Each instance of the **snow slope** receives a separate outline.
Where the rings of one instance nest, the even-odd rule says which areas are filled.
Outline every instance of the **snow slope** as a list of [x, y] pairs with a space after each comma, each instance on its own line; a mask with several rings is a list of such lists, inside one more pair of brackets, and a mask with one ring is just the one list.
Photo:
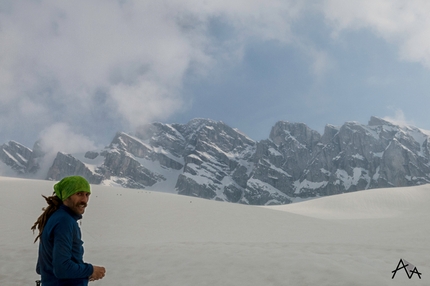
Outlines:
[[[233, 204], [145, 190], [135, 190], [94, 185], [89, 205], [81, 224], [86, 251], [85, 261], [106, 266], [107, 274], [104, 279], [89, 284], [98, 285], [254, 285], [430, 285], [429, 215], [430, 185], [407, 188], [370, 190], [322, 198], [284, 206], [262, 207]], [[0, 285], [33, 285], [38, 277], [34, 271], [38, 245], [33, 243], [34, 236], [30, 229], [45, 203], [40, 194], [51, 195], [53, 182], [0, 177], [0, 268]], [[392, 272], [396, 267], [401, 257], [416, 266], [422, 274], [420, 280], [416, 274], [410, 280], [402, 269], [392, 280]]]

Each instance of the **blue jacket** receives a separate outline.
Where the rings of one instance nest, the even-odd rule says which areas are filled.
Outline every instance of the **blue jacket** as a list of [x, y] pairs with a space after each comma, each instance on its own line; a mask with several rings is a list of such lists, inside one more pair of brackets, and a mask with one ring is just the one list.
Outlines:
[[40, 237], [39, 250], [39, 254], [36, 268], [36, 272], [41, 275], [42, 286], [47, 286], [74, 285], [84, 286], [88, 285], [88, 278], [93, 272], [93, 265], [83, 262], [83, 253], [84, 255], [83, 242], [81, 239], [81, 232], [77, 222], [83, 216], [73, 213], [66, 205], [61, 205], [59, 209], [53, 213], [47, 222]]

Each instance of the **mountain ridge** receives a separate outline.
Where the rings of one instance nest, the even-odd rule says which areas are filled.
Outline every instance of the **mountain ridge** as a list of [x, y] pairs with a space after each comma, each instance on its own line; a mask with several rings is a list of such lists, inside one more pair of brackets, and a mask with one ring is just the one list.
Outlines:
[[[44, 179], [57, 180], [69, 175], [81, 175], [87, 178], [91, 183], [141, 189], [156, 188], [162, 185], [169, 192], [215, 200], [256, 205], [285, 204], [311, 198], [368, 189], [419, 185], [430, 183], [430, 132], [411, 126], [401, 125], [373, 116], [366, 125], [351, 121], [338, 126], [327, 124], [322, 135], [305, 124], [279, 121], [272, 127], [268, 139], [254, 141], [241, 132], [220, 121], [198, 118], [192, 120], [185, 124], [167, 124], [156, 122], [142, 126], [133, 134], [118, 132], [109, 145], [100, 150], [90, 150], [83, 154], [67, 154], [58, 152]], [[43, 155], [36, 142], [33, 150], [13, 141], [0, 145], [0, 161], [19, 176], [26, 177], [37, 174]]]

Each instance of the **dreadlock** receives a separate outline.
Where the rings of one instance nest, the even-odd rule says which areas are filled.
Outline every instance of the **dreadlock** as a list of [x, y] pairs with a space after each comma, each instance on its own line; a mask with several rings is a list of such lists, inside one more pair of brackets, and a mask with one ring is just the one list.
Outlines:
[[35, 244], [38, 238], [39, 239], [43, 231], [45, 225], [50, 216], [59, 208], [62, 203], [62, 201], [55, 195], [47, 197], [43, 195], [41, 196], [45, 199], [48, 204], [48, 206], [42, 209], [43, 212], [31, 228], [32, 231], [33, 229], [33, 234], [37, 227], [38, 231], [39, 229], [39, 233], [37, 236], [34, 241]]

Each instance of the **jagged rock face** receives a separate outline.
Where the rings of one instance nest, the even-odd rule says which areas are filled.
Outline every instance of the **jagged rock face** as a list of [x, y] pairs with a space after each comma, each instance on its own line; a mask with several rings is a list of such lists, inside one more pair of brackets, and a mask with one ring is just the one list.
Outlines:
[[270, 135], [270, 139], [261, 141], [257, 145], [257, 150], [253, 157], [256, 164], [255, 171], [253, 174], [253, 183], [248, 185], [247, 191], [256, 195], [251, 196], [255, 199], [247, 202], [254, 204], [260, 200], [254, 201], [263, 191], [264, 195], [262, 200], [266, 203], [287, 203], [291, 202], [295, 191], [295, 181], [299, 179], [311, 160], [314, 153], [320, 148], [321, 135], [317, 132], [312, 130], [304, 124], [298, 123], [278, 122], [272, 129]]
[[18, 175], [23, 175], [31, 173], [35, 173], [39, 169], [39, 165], [35, 161], [35, 155], [39, 155], [30, 149], [21, 144], [14, 141], [11, 141], [7, 143], [0, 146], [0, 160], [6, 164], [6, 165], [11, 167]]
[[[183, 164], [165, 155], [161, 149], [152, 147], [138, 138], [122, 132], [117, 134], [108, 147], [99, 154], [103, 159], [102, 163], [99, 167], [95, 169], [95, 172], [103, 176], [103, 181], [107, 181], [111, 180], [116, 184], [130, 188], [144, 188], [166, 179], [162, 175], [152, 171], [145, 167], [143, 162], [151, 162], [157, 160], [160, 165], [166, 168], [180, 169]], [[87, 158], [95, 157], [95, 154], [87, 154]]]
[[[429, 136], [423, 133], [418, 129], [396, 126], [384, 120], [372, 117], [368, 126], [351, 122], [345, 123], [330, 140], [326, 134], [322, 135], [327, 143], [309, 164], [299, 182], [296, 193], [311, 197], [316, 192], [321, 195], [327, 195], [381, 187], [407, 186], [428, 183], [430, 182], [430, 170], [427, 144]], [[307, 182], [312, 182], [313, 186], [309, 188], [305, 186]], [[315, 188], [315, 183], [322, 183], [320, 187]]]
[[108, 152], [103, 152], [102, 154], [105, 158], [103, 165], [97, 170], [99, 173], [103, 174], [105, 179], [109, 179], [113, 176], [120, 178], [124, 178], [128, 180], [121, 179], [117, 179], [123, 185], [129, 188], [144, 188], [147, 186], [151, 186], [157, 182], [160, 177], [141, 165], [137, 160], [125, 152], [119, 152], [112, 151]]
[[75, 158], [71, 155], [59, 152], [54, 160], [54, 161], [52, 166], [48, 172], [47, 177], [48, 180], [54, 180], [58, 181], [67, 176], [76, 175], [85, 177], [90, 183], [95, 184], [100, 184], [103, 178], [99, 175], [94, 173], [85, 166], [85, 164]]
[[251, 171], [250, 166], [252, 165], [251, 158], [255, 148], [255, 142], [244, 135], [221, 122], [200, 119], [191, 121], [186, 125], [174, 125], [184, 139], [185, 144], [183, 154], [185, 160], [185, 164], [183, 172], [178, 178], [176, 188], [179, 194], [189, 195], [234, 202], [238, 202], [244, 195], [247, 180]]
[[287, 203], [299, 197], [303, 198], [329, 195], [381, 187], [406, 186], [430, 183], [429, 144], [429, 135], [425, 134], [416, 128], [398, 126], [378, 118], [372, 117], [368, 126], [352, 122], [346, 123], [339, 128], [328, 125], [322, 136], [302, 124], [279, 122], [272, 128], [270, 139], [258, 142], [254, 159], [255, 165], [251, 179], [247, 183], [245, 198], [249, 197], [253, 199], [246, 202], [255, 204]]
[[[413, 127], [400, 126], [372, 116], [367, 126], [350, 121], [339, 127], [327, 125], [322, 135], [301, 123], [278, 122], [273, 127], [267, 140], [255, 142], [236, 130], [223, 123], [205, 119], [195, 119], [186, 124], [170, 124], [154, 123], [140, 127], [134, 136], [121, 132], [116, 135], [109, 146], [102, 150], [92, 150], [82, 155], [58, 154], [48, 174], [48, 179], [58, 180], [67, 175], [82, 175], [92, 183], [138, 188], [169, 186], [170, 192], [216, 200], [258, 205], [283, 204], [302, 199], [382, 187], [410, 186], [430, 183], [430, 134]], [[33, 151], [15, 142], [0, 146], [0, 159], [16, 171], [24, 174], [37, 165], [38, 158], [42, 157], [35, 144]]]
[[[151, 146], [155, 148], [162, 148], [169, 151], [172, 155], [179, 158], [183, 156], [184, 146], [186, 145], [184, 137], [173, 126], [165, 124], [158, 123], [154, 123], [148, 125], [142, 126], [138, 129], [136, 133], [136, 137], [146, 142]], [[183, 166], [179, 167], [182, 168]]]

